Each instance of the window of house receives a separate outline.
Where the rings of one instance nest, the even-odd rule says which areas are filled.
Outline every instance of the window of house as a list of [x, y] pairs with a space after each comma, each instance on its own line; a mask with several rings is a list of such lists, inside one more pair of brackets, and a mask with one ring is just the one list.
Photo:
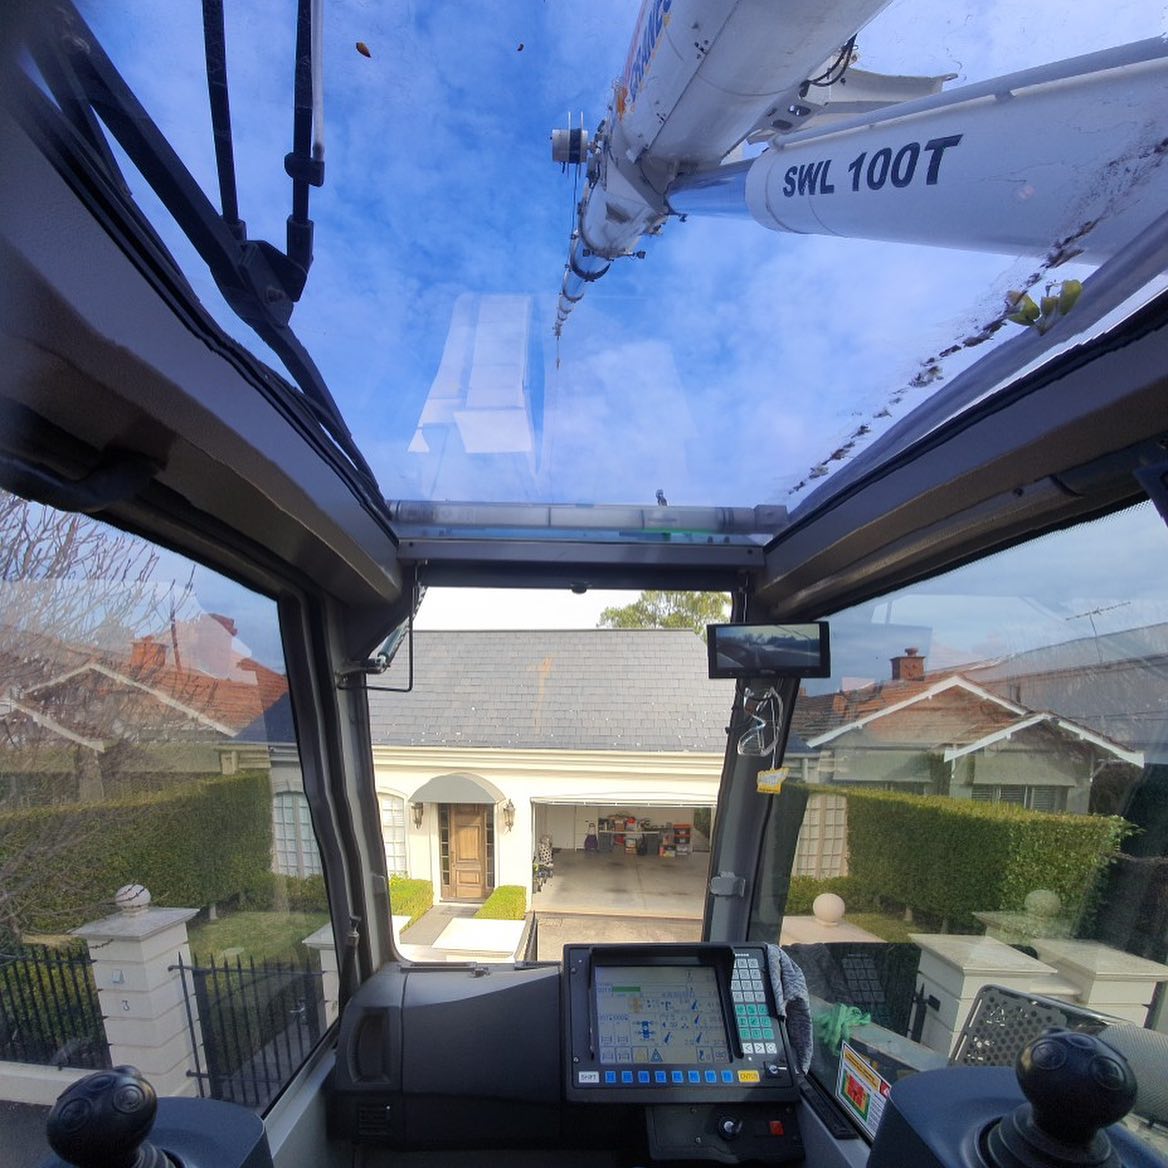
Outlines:
[[312, 830], [310, 813], [307, 798], [300, 792], [284, 792], [276, 795], [273, 802], [273, 825], [277, 872], [289, 876], [302, 877], [320, 874], [322, 870], [319, 852]]
[[1011, 804], [1041, 811], [1056, 812], [1064, 810], [1066, 802], [1066, 790], [1055, 787], [1012, 785], [982, 785], [973, 787], [971, 797], [976, 802]]
[[387, 874], [408, 874], [406, 839], [405, 799], [397, 795], [381, 794], [379, 798]]
[[[301, 775], [276, 603], [183, 557], [84, 516], [66, 514], [0, 491], [0, 889], [0, 1062], [81, 1069], [124, 1064], [174, 1068], [150, 1078], [159, 1095], [199, 1093], [263, 1111], [316, 1044], [336, 1013], [337, 986], [322, 970], [321, 954], [334, 944], [319, 855]], [[195, 1001], [179, 1030], [156, 1023], [156, 1002]], [[138, 909], [166, 923], [144, 951], [134, 939], [142, 927]], [[116, 970], [104, 956], [122, 936]], [[107, 1032], [106, 1017], [139, 1023]], [[138, 992], [134, 985], [169, 986], [165, 994]]]

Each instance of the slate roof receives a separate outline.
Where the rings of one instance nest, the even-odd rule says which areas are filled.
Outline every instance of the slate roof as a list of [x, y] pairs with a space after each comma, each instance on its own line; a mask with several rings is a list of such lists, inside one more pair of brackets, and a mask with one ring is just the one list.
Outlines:
[[[670, 752], [723, 752], [734, 693], [734, 681], [708, 679], [705, 642], [689, 630], [589, 630], [481, 631], [416, 631], [414, 635], [415, 687], [411, 694], [369, 691], [373, 745]], [[408, 676], [408, 650], [403, 643], [389, 671], [369, 683], [405, 686]]]

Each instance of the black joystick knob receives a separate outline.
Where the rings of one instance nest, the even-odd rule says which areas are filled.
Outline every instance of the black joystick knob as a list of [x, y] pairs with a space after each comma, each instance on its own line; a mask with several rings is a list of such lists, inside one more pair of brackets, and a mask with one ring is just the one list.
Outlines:
[[1038, 1127], [1054, 1138], [1073, 1143], [1088, 1143], [1097, 1131], [1121, 1119], [1131, 1108], [1136, 1098], [1136, 1079], [1126, 1060], [1116, 1051], [1091, 1035], [1062, 1030], [1040, 1036], [1022, 1051], [1016, 1065], [1018, 1080], [1033, 1109], [1033, 1118]]
[[134, 1067], [126, 1065], [95, 1073], [77, 1081], [58, 1097], [47, 1118], [47, 1136], [49, 1144], [62, 1159], [81, 1168], [174, 1168], [169, 1158], [146, 1140], [157, 1112], [157, 1097], [153, 1088]]
[[1028, 1101], [1006, 1117], [991, 1131], [988, 1141], [990, 1157], [999, 1168], [1068, 1168], [1072, 1165], [1099, 1168], [1120, 1163], [1103, 1128], [1118, 1121], [1131, 1109], [1136, 1097], [1136, 1078], [1124, 1057], [1092, 1035], [1065, 1030], [1049, 1030], [1027, 1045], [1018, 1057], [1015, 1067], [1018, 1081]]

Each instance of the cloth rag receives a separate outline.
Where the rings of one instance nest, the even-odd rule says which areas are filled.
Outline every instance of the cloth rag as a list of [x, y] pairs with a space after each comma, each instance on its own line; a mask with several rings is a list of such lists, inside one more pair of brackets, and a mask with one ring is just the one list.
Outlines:
[[810, 1000], [806, 980], [802, 971], [792, 958], [777, 945], [767, 945], [767, 960], [771, 983], [778, 1009], [784, 1018], [794, 1057], [801, 1073], [806, 1074], [811, 1065], [813, 1050], [813, 1033]]

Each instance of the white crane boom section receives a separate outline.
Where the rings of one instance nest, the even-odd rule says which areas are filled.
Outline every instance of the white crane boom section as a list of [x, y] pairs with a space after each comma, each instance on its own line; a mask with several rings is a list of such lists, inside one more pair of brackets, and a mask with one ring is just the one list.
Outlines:
[[[849, 69], [855, 34], [885, 7], [887, 0], [788, 0], [644, 0], [627, 60], [607, 115], [590, 142], [581, 135], [572, 161], [587, 162], [587, 182], [572, 233], [555, 328], [557, 335], [587, 285], [606, 273], [613, 259], [636, 254], [641, 237], [658, 233], [670, 215], [747, 214], [769, 230], [895, 241], [1014, 254], [1046, 254], [1061, 248], [1103, 260], [1168, 206], [1168, 97], [1168, 42], [1160, 37], [941, 93], [946, 77], [884, 77]], [[748, 162], [726, 162], [727, 155], [744, 140], [767, 143], [761, 155]], [[836, 88], [846, 75], [852, 86]]]

